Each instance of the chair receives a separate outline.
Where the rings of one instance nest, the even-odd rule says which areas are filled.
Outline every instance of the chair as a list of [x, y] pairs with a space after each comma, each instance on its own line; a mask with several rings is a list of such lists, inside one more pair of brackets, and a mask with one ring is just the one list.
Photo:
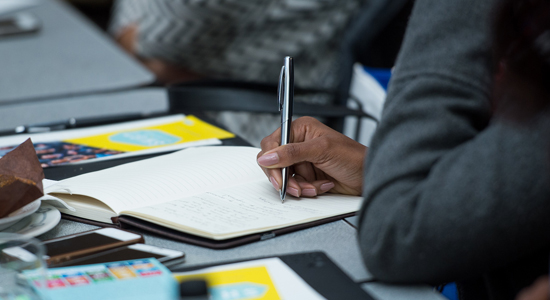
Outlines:
[[[368, 53], [376, 53], [368, 50], [379, 38], [379, 34], [384, 34], [395, 26], [391, 25], [392, 21], [398, 16], [410, 14], [410, 0], [373, 0], [366, 3], [361, 11], [350, 24], [343, 40], [341, 55], [342, 72], [340, 76], [341, 80], [336, 90], [329, 90], [295, 87], [295, 99], [302, 96], [323, 95], [330, 98], [329, 105], [311, 104], [295, 101], [294, 106], [294, 114], [324, 117], [324, 123], [338, 131], [343, 132], [344, 117], [353, 116], [358, 118], [355, 131], [355, 139], [359, 137], [362, 118], [367, 118], [378, 122], [376, 118], [362, 110], [360, 102], [356, 101], [357, 109], [347, 108], [353, 65], [354, 61], [368, 62]], [[185, 82], [173, 85], [168, 88], [169, 103], [171, 112], [182, 112], [189, 113], [207, 111], [241, 111], [257, 113], [279, 113], [276, 100], [277, 88], [275, 78], [273, 84], [269, 84], [227, 80], [202, 80]], [[394, 61], [398, 50], [394, 49], [390, 55]], [[400, 34], [397, 47], [393, 44], [393, 48], [399, 48], [403, 34]]]
[[[170, 111], [174, 113], [179, 112], [191, 113], [207, 111], [243, 111], [255, 113], [266, 113], [279, 114], [276, 98], [277, 88], [276, 84], [270, 84], [225, 80], [202, 80], [182, 83], [169, 87], [168, 92]], [[343, 118], [349, 116], [353, 116], [359, 119], [364, 118], [375, 119], [373, 116], [359, 109], [351, 109], [346, 106], [329, 104], [325, 105], [312, 104], [294, 101], [294, 115], [305, 115], [329, 118]], [[319, 90], [295, 88], [295, 97], [318, 94], [328, 95], [334, 98], [334, 92]], [[359, 122], [355, 133], [359, 134]]]
[[[360, 12], [351, 23], [343, 39], [341, 50], [339, 82], [336, 97], [334, 101], [337, 105], [347, 105], [348, 99], [360, 105], [360, 101], [350, 94], [350, 89], [354, 66], [357, 62], [364, 66], [389, 69], [393, 67], [399, 51], [414, 1], [410, 0], [377, 0], [367, 2], [362, 8]], [[332, 119], [327, 122], [332, 128], [343, 129], [344, 119]]]

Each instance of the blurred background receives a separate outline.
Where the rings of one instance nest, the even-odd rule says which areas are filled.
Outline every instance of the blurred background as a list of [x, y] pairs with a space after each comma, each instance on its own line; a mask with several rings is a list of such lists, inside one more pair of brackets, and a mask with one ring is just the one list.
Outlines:
[[111, 14], [113, 4], [113, 0], [64, 0], [72, 5], [92, 21], [103, 30], [107, 30]]

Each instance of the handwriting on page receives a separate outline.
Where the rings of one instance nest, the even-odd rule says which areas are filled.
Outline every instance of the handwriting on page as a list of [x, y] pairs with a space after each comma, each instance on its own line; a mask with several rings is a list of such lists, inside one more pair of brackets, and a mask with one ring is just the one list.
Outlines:
[[65, 192], [69, 189], [71, 193], [86, 195], [100, 200], [112, 208], [117, 213], [123, 210], [164, 202], [207, 191], [234, 185], [260, 178], [266, 177], [256, 163], [256, 155], [260, 149], [244, 147], [204, 147], [190, 149], [101, 171], [87, 174], [68, 179], [52, 187], [48, 192], [58, 191]]
[[127, 214], [143, 215], [150, 216], [186, 227], [213, 234], [222, 236], [240, 232], [253, 232], [260, 229], [268, 230], [286, 224], [301, 223], [305, 220], [337, 215], [358, 210], [361, 201], [356, 197], [345, 198], [347, 197], [326, 195], [311, 199], [306, 198], [298, 199], [292, 198], [282, 205], [278, 192], [265, 180], [261, 180], [251, 183], [206, 193], [168, 202], [158, 205], [144, 207], [133, 210]]

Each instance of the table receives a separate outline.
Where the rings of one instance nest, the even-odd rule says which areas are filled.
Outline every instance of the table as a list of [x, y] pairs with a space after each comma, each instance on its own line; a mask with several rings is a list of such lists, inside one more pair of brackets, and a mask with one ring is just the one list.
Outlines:
[[[62, 120], [71, 117], [90, 117], [110, 114], [167, 112], [168, 104], [164, 90], [152, 88], [135, 90], [128, 89], [146, 84], [153, 80], [152, 75], [127, 56], [100, 32], [74, 10], [56, 0], [42, 0], [41, 4], [28, 10], [40, 18], [43, 23], [41, 34], [0, 39], [0, 58], [2, 62], [0, 73], [0, 130], [10, 129], [18, 125], [30, 123]], [[307, 251], [323, 251], [355, 281], [362, 282], [372, 278], [362, 261], [356, 238], [356, 230], [351, 224], [356, 221], [352, 219], [342, 220], [287, 234], [275, 238], [225, 250], [214, 250], [177, 242], [147, 233], [143, 233], [147, 244], [184, 251], [187, 255], [185, 266]], [[366, 283], [361, 286], [377, 299], [445, 299], [426, 286], [398, 286], [379, 283]], [[91, 225], [62, 219], [54, 229], [38, 237], [43, 240], [98, 228]]]
[[30, 6], [35, 5], [35, 0], [4, 0], [0, 2], [0, 16], [7, 15]]
[[127, 55], [108, 37], [75, 10], [59, 0], [41, 0], [38, 5], [24, 10], [35, 15], [43, 25], [39, 33], [0, 38], [0, 60], [2, 67], [0, 71], [0, 104], [37, 100], [118, 90], [132, 88], [154, 82], [154, 76], [132, 58]]

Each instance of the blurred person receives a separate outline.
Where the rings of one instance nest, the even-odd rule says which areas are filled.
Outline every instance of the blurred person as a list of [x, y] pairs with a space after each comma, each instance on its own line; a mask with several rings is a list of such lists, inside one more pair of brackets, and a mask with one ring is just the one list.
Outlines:
[[[338, 62], [342, 34], [350, 20], [366, 0], [274, 0], [268, 1], [246, 0], [197, 0], [193, 1], [175, 0], [116, 0], [114, 6], [110, 32], [126, 50], [137, 57], [155, 74], [161, 83], [166, 83], [206, 78], [227, 79], [267, 83], [277, 83], [284, 57], [288, 55], [295, 58], [295, 85], [301, 87], [333, 89], [337, 86]], [[224, 112], [209, 115], [218, 122], [255, 145], [259, 145], [261, 139], [274, 130], [279, 124], [280, 117], [267, 114], [255, 114], [240, 112]], [[328, 101], [326, 97], [302, 100], [324, 103]]]
[[[377, 280], [392, 283], [425, 283], [437, 285], [456, 280], [460, 299], [514, 299], [520, 291], [548, 272], [550, 247], [550, 73], [550, 0], [453, 1], [417, 0], [393, 75], [381, 121], [368, 152], [366, 148], [310, 118], [302, 118], [293, 123], [291, 144], [279, 147], [280, 130], [263, 139], [257, 161], [277, 190], [281, 181], [280, 167], [293, 166], [294, 177], [289, 182], [288, 193], [297, 196], [316, 196], [327, 192], [357, 195], [363, 194], [365, 199], [360, 215], [358, 238], [365, 264]], [[361, 161], [366, 157], [364, 169]]]
[[334, 87], [336, 83], [335, 77], [341, 34], [353, 15], [365, 0], [274, 0], [270, 1], [216, 0], [197, 0], [193, 1], [175, 0], [116, 0], [114, 7], [110, 31], [124, 48], [148, 64], [162, 82], [199, 78], [226, 78], [258, 82], [272, 83], [277, 81], [284, 56], [288, 55], [296, 58], [295, 81], [298, 86], [317, 87]]

